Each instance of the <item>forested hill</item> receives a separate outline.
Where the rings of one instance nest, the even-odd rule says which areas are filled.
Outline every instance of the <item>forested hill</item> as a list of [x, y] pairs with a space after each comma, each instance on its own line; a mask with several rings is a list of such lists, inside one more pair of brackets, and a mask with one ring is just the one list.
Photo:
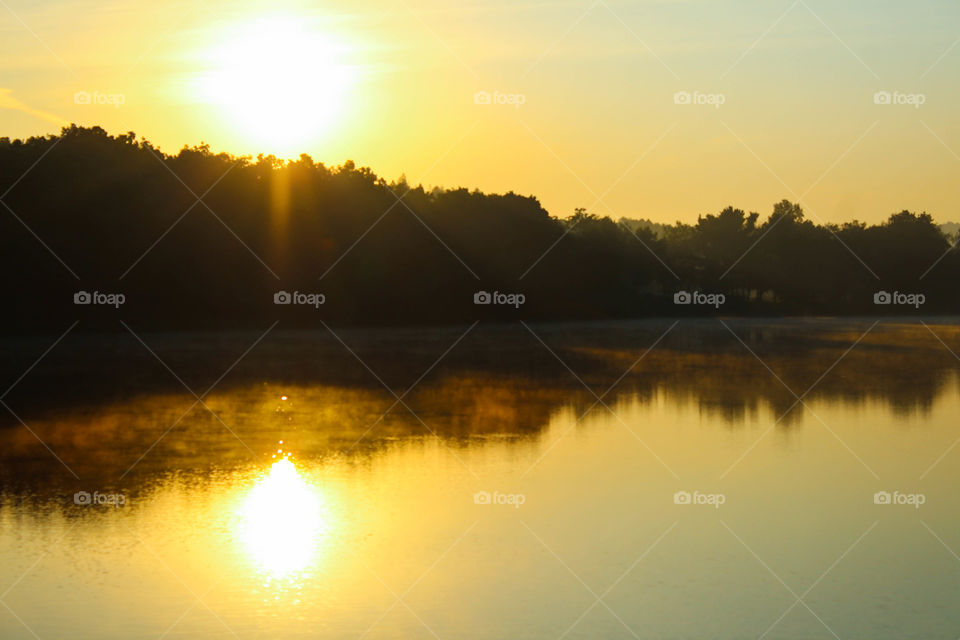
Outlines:
[[[619, 220], [620, 223], [635, 231], [641, 229], [651, 229], [657, 237], [663, 237], [675, 229], [675, 225], [660, 223], [644, 218], [637, 218], [621, 217]], [[953, 242], [957, 240], [957, 235], [960, 230], [960, 223], [954, 222], [947, 222], [938, 224], [938, 228]]]
[[[78, 319], [85, 326], [117, 326], [117, 319], [160, 328], [259, 326], [277, 320], [295, 326], [319, 326], [319, 322], [396, 324], [441, 323], [491, 319], [583, 319], [712, 313], [739, 314], [913, 314], [959, 312], [960, 257], [931, 215], [905, 211], [889, 215], [883, 224], [816, 225], [798, 205], [782, 200], [766, 218], [731, 207], [699, 218], [698, 223], [655, 227], [618, 222], [580, 210], [566, 220], [549, 215], [534, 197], [453, 189], [432, 189], [387, 181], [351, 162], [330, 168], [305, 156], [287, 163], [271, 157], [238, 158], [194, 146], [168, 156], [132, 133], [112, 137], [101, 129], [70, 126], [59, 135], [21, 140], [0, 139], [1, 277], [8, 304], [2, 322], [6, 329], [28, 331], [55, 329]], [[301, 294], [287, 304], [280, 292]], [[101, 294], [87, 301], [77, 293]], [[880, 292], [894, 294], [887, 305]]]

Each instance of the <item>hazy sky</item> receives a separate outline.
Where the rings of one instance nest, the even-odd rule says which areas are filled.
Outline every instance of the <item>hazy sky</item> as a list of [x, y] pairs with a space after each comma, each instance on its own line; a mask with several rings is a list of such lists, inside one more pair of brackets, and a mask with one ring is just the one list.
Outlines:
[[960, 180], [960, 4], [955, 0], [797, 0], [513, 2], [336, 1], [307, 3], [198, 0], [175, 2], [0, 0], [0, 136], [19, 137], [56, 132], [63, 122], [102, 126], [112, 133], [134, 131], [169, 152], [203, 141], [232, 154], [309, 154], [316, 160], [336, 165], [349, 158], [392, 180], [404, 172], [410, 182], [536, 195], [552, 214], [565, 217], [581, 206], [603, 215], [689, 221], [730, 204], [767, 215], [779, 199], [801, 200], [812, 220], [879, 220], [900, 209], [926, 210], [942, 221], [960, 219], [957, 197]]

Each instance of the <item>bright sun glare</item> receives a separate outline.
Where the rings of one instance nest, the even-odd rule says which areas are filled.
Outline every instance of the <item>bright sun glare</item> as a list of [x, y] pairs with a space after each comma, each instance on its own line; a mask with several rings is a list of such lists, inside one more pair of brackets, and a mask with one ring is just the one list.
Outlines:
[[303, 145], [329, 131], [345, 107], [351, 76], [350, 68], [341, 62], [345, 47], [332, 38], [311, 28], [307, 22], [287, 16], [269, 16], [230, 29], [208, 53], [210, 71], [201, 76], [198, 87], [208, 100], [218, 105], [233, 122], [243, 137], [261, 144], [265, 150], [280, 155], [304, 151]]
[[323, 514], [323, 504], [318, 492], [300, 476], [294, 464], [288, 458], [284, 457], [272, 465], [269, 474], [260, 480], [247, 496], [243, 506], [244, 529], [243, 538], [247, 550], [258, 565], [269, 574], [279, 578], [303, 569], [311, 562], [315, 555], [319, 537], [327, 527], [327, 519]]

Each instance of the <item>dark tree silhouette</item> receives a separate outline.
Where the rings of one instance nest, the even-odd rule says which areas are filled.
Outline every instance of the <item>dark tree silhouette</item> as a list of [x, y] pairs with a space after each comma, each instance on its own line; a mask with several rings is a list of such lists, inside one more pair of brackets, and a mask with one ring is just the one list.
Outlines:
[[[156, 328], [260, 326], [279, 317], [288, 325], [317, 326], [319, 319], [357, 324], [443, 323], [477, 319], [551, 319], [608, 318], [717, 312], [713, 307], [675, 307], [672, 294], [680, 289], [724, 293], [728, 303], [718, 312], [749, 314], [916, 313], [915, 308], [873, 305], [873, 293], [882, 290], [924, 293], [924, 313], [956, 312], [960, 307], [954, 288], [960, 272], [960, 256], [929, 214], [901, 211], [882, 224], [821, 225], [807, 219], [799, 205], [783, 200], [767, 219], [730, 207], [690, 224], [661, 225], [600, 217], [580, 208], [568, 219], [552, 218], [534, 197], [410, 186], [404, 177], [391, 183], [352, 162], [330, 168], [304, 155], [294, 161], [215, 154], [205, 144], [168, 155], [132, 133], [113, 136], [101, 129], [70, 126], [56, 136], [0, 141], [0, 190], [9, 209], [0, 210], [0, 273], [8, 304], [0, 322], [10, 331], [46, 331], [79, 317], [85, 326], [117, 328], [117, 317]], [[127, 302], [119, 309], [74, 306], [73, 293], [80, 290], [124, 293]], [[273, 305], [273, 293], [280, 290], [324, 293], [323, 308]], [[474, 291], [523, 292], [527, 302], [521, 307], [473, 305]]]

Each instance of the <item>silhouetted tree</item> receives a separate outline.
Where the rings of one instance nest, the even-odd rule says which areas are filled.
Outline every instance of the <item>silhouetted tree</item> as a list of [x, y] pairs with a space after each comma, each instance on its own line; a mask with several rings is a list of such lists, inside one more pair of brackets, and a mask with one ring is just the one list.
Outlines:
[[[882, 224], [819, 225], [806, 218], [800, 205], [781, 200], [767, 219], [732, 207], [698, 217], [697, 224], [666, 225], [602, 217], [580, 208], [569, 219], [552, 218], [533, 196], [411, 186], [403, 176], [392, 184], [350, 161], [330, 168], [305, 154], [290, 162], [270, 156], [234, 157], [201, 144], [168, 156], [131, 132], [112, 137], [102, 128], [71, 125], [57, 135], [18, 140], [0, 137], [0, 192], [11, 211], [0, 210], [0, 278], [10, 303], [0, 322], [10, 330], [47, 330], [79, 316], [86, 325], [117, 327], [117, 317], [161, 327], [258, 326], [281, 315], [286, 323], [316, 327], [319, 318], [354, 323], [413, 323], [525, 318], [607, 318], [677, 313], [671, 295], [681, 289], [726, 293], [726, 312], [841, 314], [884, 311], [871, 303], [878, 289], [925, 293], [928, 311], [953, 312], [959, 307], [954, 291], [960, 264], [953, 242], [926, 213], [897, 212]], [[80, 289], [124, 292], [128, 302], [119, 313], [73, 307], [72, 294]], [[271, 298], [277, 290], [322, 292], [328, 297], [324, 309], [275, 307]], [[523, 292], [528, 302], [521, 308], [473, 305], [474, 291]]]

